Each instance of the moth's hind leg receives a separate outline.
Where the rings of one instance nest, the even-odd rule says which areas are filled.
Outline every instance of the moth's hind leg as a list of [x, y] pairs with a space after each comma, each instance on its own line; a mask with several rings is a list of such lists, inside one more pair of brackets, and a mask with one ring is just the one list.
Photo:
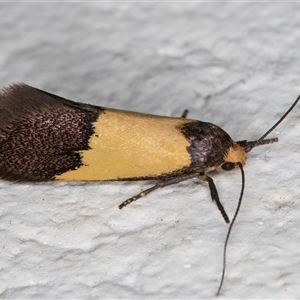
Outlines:
[[128, 199], [123, 202], [118, 206], [119, 208], [120, 209], [121, 209], [131, 203], [139, 199], [140, 198], [145, 196], [155, 190], [159, 188], [160, 186], [159, 187], [156, 183], [156, 185], [148, 189], [143, 191], [136, 195]]
[[185, 118], [186, 119], [189, 112], [189, 110], [185, 109], [182, 114], [181, 117], [181, 118]]
[[152, 187], [143, 191], [136, 195], [126, 200], [119, 205], [119, 209], [121, 209], [131, 203], [147, 195], [157, 189], [160, 188], [187, 180], [198, 176], [200, 174], [198, 173], [194, 173], [190, 174], [183, 174], [165, 178], [157, 181], [155, 185]]
[[119, 209], [121, 209], [131, 203], [143, 197], [144, 197], [159, 188], [160, 188], [187, 180], [192, 178], [197, 177], [202, 180], [208, 182], [211, 195], [211, 199], [216, 202], [217, 206], [221, 213], [226, 223], [230, 223], [230, 221], [224, 208], [220, 201], [218, 193], [216, 187], [212, 178], [203, 173], [192, 173], [190, 174], [182, 174], [158, 180], [154, 186], [148, 189], [144, 190], [138, 194], [126, 200], [119, 205]]

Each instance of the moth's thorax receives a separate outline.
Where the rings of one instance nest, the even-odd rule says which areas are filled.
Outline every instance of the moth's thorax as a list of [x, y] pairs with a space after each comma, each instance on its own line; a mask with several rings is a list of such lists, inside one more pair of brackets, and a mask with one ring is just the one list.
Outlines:
[[[199, 170], [207, 172], [217, 169], [225, 162], [224, 158], [228, 156], [228, 154], [234, 152], [235, 147], [235, 143], [231, 138], [223, 129], [218, 126], [211, 123], [204, 122], [200, 121], [195, 121], [182, 125], [181, 130], [186, 137], [189, 141], [191, 146], [187, 147], [187, 152], [190, 154], [192, 165], [198, 168]], [[231, 159], [232, 155], [229, 156]]]

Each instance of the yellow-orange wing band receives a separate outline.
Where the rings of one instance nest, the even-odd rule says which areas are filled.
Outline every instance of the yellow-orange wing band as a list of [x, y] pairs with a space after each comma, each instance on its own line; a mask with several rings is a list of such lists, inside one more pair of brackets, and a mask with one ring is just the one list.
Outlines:
[[89, 150], [80, 151], [82, 158], [83, 165], [76, 170], [72, 170], [55, 177], [55, 180], [72, 181], [80, 180], [84, 181], [109, 180], [113, 180], [144, 177], [154, 177], [177, 170], [190, 165], [191, 161], [190, 156], [186, 149], [190, 144], [179, 129], [182, 124], [193, 121], [180, 118], [174, 118], [164, 117], [112, 109], [104, 109], [94, 124], [94, 133], [89, 140]]

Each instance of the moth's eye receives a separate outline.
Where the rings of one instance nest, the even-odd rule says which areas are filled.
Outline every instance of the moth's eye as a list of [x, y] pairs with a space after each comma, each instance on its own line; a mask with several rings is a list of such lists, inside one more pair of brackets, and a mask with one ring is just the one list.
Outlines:
[[231, 162], [225, 162], [225, 163], [221, 165], [222, 169], [226, 171], [229, 171], [234, 169], [235, 167], [235, 163]]

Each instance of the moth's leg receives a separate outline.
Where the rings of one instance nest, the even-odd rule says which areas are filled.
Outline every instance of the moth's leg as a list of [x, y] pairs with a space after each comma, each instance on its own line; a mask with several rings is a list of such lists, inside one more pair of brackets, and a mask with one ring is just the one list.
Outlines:
[[194, 173], [190, 174], [184, 174], [171, 177], [160, 180], [157, 181], [156, 185], [148, 189], [143, 191], [136, 195], [126, 200], [119, 205], [119, 209], [121, 209], [131, 203], [139, 199], [140, 198], [145, 196], [157, 189], [160, 188], [177, 183], [199, 176], [199, 173]]
[[123, 202], [118, 206], [119, 208], [120, 209], [121, 209], [131, 203], [139, 199], [140, 198], [145, 196], [155, 190], [161, 187], [157, 184], [156, 185], [148, 189], [143, 191], [136, 195], [128, 199]]
[[230, 223], [230, 221], [224, 208], [220, 201], [218, 193], [215, 185], [213, 179], [203, 173], [200, 173], [199, 175], [199, 179], [208, 182], [212, 200], [216, 202], [217, 206], [223, 217], [226, 223]]
[[182, 114], [181, 117], [182, 118], [187, 118], [187, 116], [189, 112], [187, 109], [185, 109]]

